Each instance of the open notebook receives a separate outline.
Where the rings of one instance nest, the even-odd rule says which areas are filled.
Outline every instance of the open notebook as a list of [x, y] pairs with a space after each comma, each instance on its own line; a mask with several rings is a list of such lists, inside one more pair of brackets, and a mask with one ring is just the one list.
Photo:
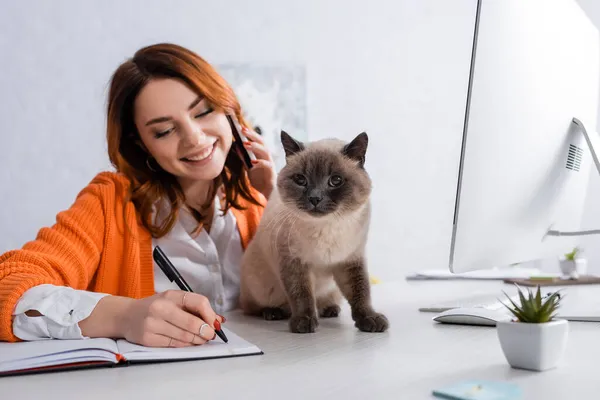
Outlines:
[[125, 366], [135, 363], [176, 361], [219, 358], [264, 354], [261, 349], [226, 329], [222, 328], [228, 339], [228, 343], [221, 342], [218, 338], [203, 345], [184, 348], [158, 348], [146, 347], [134, 344], [122, 339], [116, 340], [105, 338], [99, 338], [80, 340], [45, 340], [28, 342], [8, 343], [0, 343], [0, 376], [85, 368], [108, 366]]

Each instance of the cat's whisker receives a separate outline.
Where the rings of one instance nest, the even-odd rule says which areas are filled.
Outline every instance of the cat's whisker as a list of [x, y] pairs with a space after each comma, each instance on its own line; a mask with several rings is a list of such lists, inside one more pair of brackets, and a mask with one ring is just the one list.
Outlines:
[[277, 245], [278, 243], [279, 235], [286, 224], [288, 224], [290, 220], [294, 219], [294, 214], [292, 210], [287, 209], [283, 210], [286, 211], [279, 222], [280, 222], [280, 225], [276, 231], [275, 235], [273, 239], [270, 244], [271, 250], [273, 245]]
[[[289, 215], [289, 211], [285, 209], [283, 210], [275, 216], [277, 217], [272, 219], [270, 226], [269, 224], [270, 229], [272, 226], [273, 230], [272, 233], [277, 231], [281, 229], [281, 227], [286, 219], [287, 219]], [[278, 237], [276, 233], [275, 238]], [[276, 225], [279, 224], [279, 226]]]
[[[290, 248], [289, 243], [291, 234], [292, 234], [294, 226], [298, 220], [293, 214], [294, 213], [290, 213], [290, 214], [286, 220], [285, 219], [285, 224], [289, 224], [289, 226], [285, 228], [288, 230], [288, 239], [287, 237], [288, 245], [288, 251]], [[279, 239], [277, 236], [277, 243], [279, 243]], [[279, 235], [279, 231], [277, 235], [278, 237]], [[283, 228], [283, 223], [282, 226]]]
[[278, 211], [272, 218], [266, 226], [267, 227], [264, 228], [269, 229], [286, 217], [286, 216], [292, 212], [291, 210], [287, 208], [283, 208], [283, 209]]
[[281, 215], [286, 212], [285, 208], [284, 210], [280, 211], [277, 212], [272, 218], [264, 227], [267, 231], [275, 224], [278, 222]]
[[280, 223], [282, 219], [286, 216], [287, 212], [287, 210], [283, 209], [281, 210], [277, 210], [277, 212], [273, 215], [268, 216], [271, 218], [267, 224], [263, 225], [263, 229], [271, 238], [275, 230], [277, 223]]
[[298, 220], [297, 218], [292, 224], [292, 225], [289, 230], [288, 233], [287, 245], [288, 251], [292, 252], [291, 251], [292, 249], [290, 243], [290, 237], [292, 232], [293, 232], [295, 225]]

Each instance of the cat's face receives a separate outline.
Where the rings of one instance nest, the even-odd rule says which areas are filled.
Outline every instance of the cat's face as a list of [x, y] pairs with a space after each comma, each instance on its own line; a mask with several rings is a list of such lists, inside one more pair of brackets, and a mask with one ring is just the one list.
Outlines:
[[286, 165], [280, 172], [277, 183], [281, 198], [288, 206], [292, 206], [304, 213], [314, 217], [321, 217], [329, 215], [342, 216], [361, 207], [368, 201], [371, 190], [371, 181], [364, 167], [364, 163], [368, 140], [366, 133], [361, 133], [352, 142], [347, 143], [334, 139], [328, 139], [315, 142], [306, 145], [295, 140], [285, 132], [281, 132], [283, 148], [286, 153]]

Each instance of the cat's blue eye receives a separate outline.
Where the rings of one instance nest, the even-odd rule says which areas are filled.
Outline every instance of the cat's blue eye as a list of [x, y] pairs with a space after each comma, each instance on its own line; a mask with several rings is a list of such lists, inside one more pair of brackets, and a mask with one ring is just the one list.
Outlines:
[[300, 174], [295, 174], [292, 178], [295, 183], [300, 186], [306, 186], [307, 182], [307, 180], [305, 176]]
[[338, 187], [342, 185], [343, 183], [343, 179], [341, 176], [337, 175], [334, 175], [330, 177], [328, 182], [329, 186], [334, 187]]

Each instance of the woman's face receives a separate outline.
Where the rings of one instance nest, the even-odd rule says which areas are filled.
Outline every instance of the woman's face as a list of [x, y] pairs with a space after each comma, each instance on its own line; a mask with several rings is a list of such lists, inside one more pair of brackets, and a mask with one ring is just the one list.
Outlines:
[[[140, 91], [134, 105], [134, 120], [143, 144], [162, 169], [176, 176], [183, 183], [189, 184], [198, 181], [211, 181], [221, 173], [232, 142], [232, 133], [227, 119], [224, 113], [213, 110], [208, 102], [179, 80], [167, 79], [153, 79]], [[156, 169], [153, 159], [149, 164]]]

